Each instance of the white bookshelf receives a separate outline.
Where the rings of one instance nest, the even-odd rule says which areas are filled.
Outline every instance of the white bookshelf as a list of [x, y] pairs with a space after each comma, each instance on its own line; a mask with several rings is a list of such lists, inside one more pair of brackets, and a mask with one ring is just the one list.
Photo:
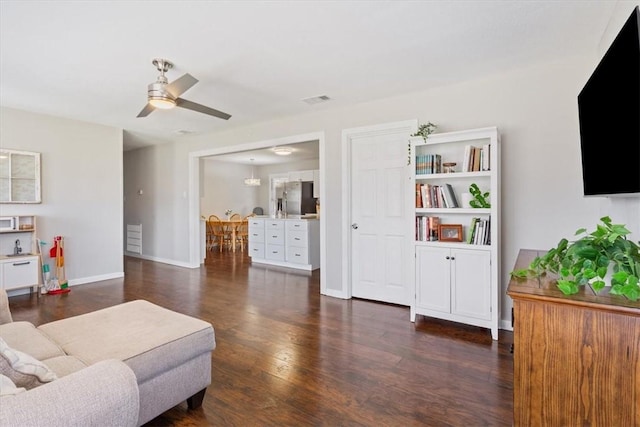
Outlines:
[[[491, 330], [492, 338], [497, 341], [500, 310], [500, 249], [500, 141], [496, 126], [462, 131], [430, 134], [426, 142], [420, 137], [412, 137], [410, 143], [413, 174], [411, 184], [413, 210], [416, 218], [425, 217], [437, 217], [440, 224], [462, 226], [462, 241], [421, 240], [419, 235], [414, 239], [415, 257], [415, 296], [411, 306], [411, 321], [415, 321], [416, 315], [428, 316], [487, 328]], [[449, 184], [452, 188], [460, 207], [416, 207], [416, 184], [439, 186]], [[466, 146], [482, 147], [488, 145], [490, 170], [462, 171]], [[441, 163], [456, 162], [455, 173], [426, 173], [416, 174], [416, 156], [440, 155]], [[468, 193], [471, 183], [476, 183], [483, 192], [489, 191], [490, 208], [471, 208], [462, 205], [462, 193]], [[489, 244], [473, 244], [467, 243], [471, 221], [474, 217], [490, 221]]]

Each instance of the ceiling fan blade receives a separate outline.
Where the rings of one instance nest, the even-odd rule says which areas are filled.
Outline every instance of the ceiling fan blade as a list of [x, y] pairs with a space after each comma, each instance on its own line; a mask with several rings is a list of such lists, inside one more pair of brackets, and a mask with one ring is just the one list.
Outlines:
[[155, 107], [148, 103], [147, 104], [140, 112], [137, 116], [138, 117], [145, 117], [150, 114], [150, 113], [156, 109]]
[[176, 105], [179, 107], [210, 115], [226, 120], [227, 120], [232, 116], [228, 114], [215, 109], [198, 104], [181, 98], [176, 98]]
[[186, 91], [198, 82], [198, 80], [189, 74], [187, 73], [172, 82], [166, 86], [166, 90], [175, 98], [177, 98]]

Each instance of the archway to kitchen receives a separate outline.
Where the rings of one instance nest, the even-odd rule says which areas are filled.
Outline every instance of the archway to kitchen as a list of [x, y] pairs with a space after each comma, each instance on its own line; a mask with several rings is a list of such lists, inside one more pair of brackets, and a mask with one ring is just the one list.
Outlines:
[[[305, 134], [297, 135], [231, 146], [212, 148], [189, 153], [189, 248], [190, 252], [189, 257], [191, 265], [198, 266], [203, 262], [204, 258], [202, 239], [200, 200], [202, 182], [201, 178], [202, 168], [202, 160], [207, 157], [243, 152], [268, 148], [276, 146], [286, 146], [308, 141], [318, 140], [320, 182], [325, 182], [325, 136], [323, 131]], [[326, 288], [326, 218], [321, 214], [320, 219], [320, 287], [322, 294]], [[326, 185], [320, 185], [320, 200], [325, 200]]]

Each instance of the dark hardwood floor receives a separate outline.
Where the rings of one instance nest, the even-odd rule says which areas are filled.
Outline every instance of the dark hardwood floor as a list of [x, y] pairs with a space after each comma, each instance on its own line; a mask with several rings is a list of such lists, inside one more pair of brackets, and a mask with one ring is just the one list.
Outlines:
[[409, 308], [361, 300], [343, 300], [319, 295], [319, 270], [309, 273], [252, 264], [244, 253], [214, 252], [200, 269], [183, 268], [125, 257], [125, 278], [75, 286], [68, 295], [24, 296], [10, 297], [10, 305], [14, 320], [26, 320], [39, 324], [136, 299], [145, 299], [168, 308], [209, 321], [215, 328], [217, 347], [212, 354], [212, 381], [201, 408], [190, 412], [184, 402], [150, 422], [146, 426], [505, 426], [512, 425], [513, 360], [510, 351], [513, 333], [500, 331], [500, 342], [493, 342], [488, 330], [418, 316], [416, 324], [409, 322]]

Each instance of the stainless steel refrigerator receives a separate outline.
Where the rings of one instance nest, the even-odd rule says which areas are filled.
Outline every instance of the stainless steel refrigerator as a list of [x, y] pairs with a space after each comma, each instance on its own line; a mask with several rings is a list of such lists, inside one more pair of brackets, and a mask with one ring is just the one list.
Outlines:
[[302, 215], [308, 213], [315, 213], [315, 200], [313, 197], [313, 182], [291, 181], [293, 182], [280, 183], [275, 186], [276, 212], [279, 210], [288, 215]]

